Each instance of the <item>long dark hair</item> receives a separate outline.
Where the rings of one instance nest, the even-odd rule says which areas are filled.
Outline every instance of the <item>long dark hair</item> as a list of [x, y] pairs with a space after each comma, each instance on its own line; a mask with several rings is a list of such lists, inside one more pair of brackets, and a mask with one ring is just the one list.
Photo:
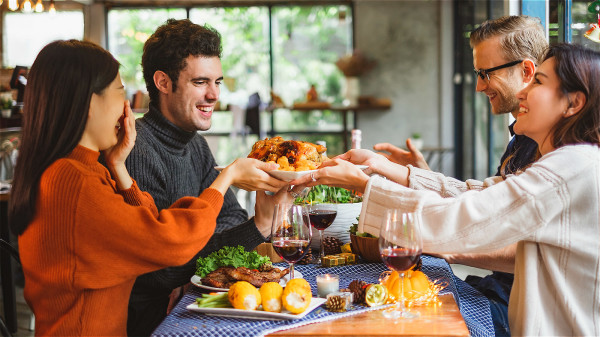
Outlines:
[[41, 175], [53, 162], [69, 154], [76, 146], [82, 137], [87, 121], [92, 93], [99, 94], [117, 77], [119, 64], [110, 53], [94, 43], [74, 40], [52, 42], [42, 49], [30, 69], [24, 97], [22, 140], [13, 180], [8, 213], [10, 227], [15, 234], [22, 234], [33, 218]]
[[[560, 89], [565, 94], [581, 91], [585, 96], [586, 102], [579, 112], [567, 118], [561, 118], [553, 128], [553, 147], [558, 148], [570, 144], [590, 143], [591, 144], [600, 145], [600, 82], [600, 53], [579, 45], [563, 43], [549, 47], [544, 57], [544, 61], [552, 57], [555, 57], [555, 71], [560, 81]], [[507, 174], [516, 172], [506, 172], [507, 164], [515, 155], [511, 155], [502, 163], [501, 174], [504, 179]], [[539, 159], [541, 155], [538, 150], [535, 160]], [[519, 170], [527, 169], [524, 167]]]
[[586, 102], [579, 112], [567, 118], [561, 118], [554, 128], [553, 146], [557, 148], [569, 144], [588, 143], [600, 145], [600, 53], [579, 45], [571, 44], [559, 44], [550, 48], [544, 60], [555, 57], [555, 70], [560, 80], [560, 88], [565, 94], [579, 91], [585, 95]]

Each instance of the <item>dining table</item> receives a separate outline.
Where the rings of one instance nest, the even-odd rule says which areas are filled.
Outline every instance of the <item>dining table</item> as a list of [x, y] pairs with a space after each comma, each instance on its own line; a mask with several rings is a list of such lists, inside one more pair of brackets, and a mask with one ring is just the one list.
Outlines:
[[[234, 336], [238, 337], [253, 336], [401, 336], [494, 336], [494, 332], [489, 303], [485, 296], [455, 275], [446, 260], [423, 254], [421, 269], [431, 281], [445, 285], [439, 293], [437, 302], [417, 305], [409, 308], [420, 313], [419, 317], [411, 319], [392, 319], [383, 317], [381, 311], [390, 308], [391, 304], [375, 307], [355, 304], [345, 312], [331, 312], [322, 304], [302, 317], [295, 319], [262, 319], [199, 313], [187, 308], [208, 291], [196, 285], [191, 285], [177, 304], [152, 334], [152, 336]], [[370, 283], [379, 283], [380, 276], [388, 269], [383, 263], [359, 263], [350, 265], [338, 266], [328, 268], [313, 264], [295, 266], [295, 271], [309, 282], [314, 297], [317, 296], [316, 276], [323, 274], [335, 274], [339, 276], [339, 288], [347, 288], [351, 281], [360, 280]], [[275, 265], [285, 267], [286, 263]]]

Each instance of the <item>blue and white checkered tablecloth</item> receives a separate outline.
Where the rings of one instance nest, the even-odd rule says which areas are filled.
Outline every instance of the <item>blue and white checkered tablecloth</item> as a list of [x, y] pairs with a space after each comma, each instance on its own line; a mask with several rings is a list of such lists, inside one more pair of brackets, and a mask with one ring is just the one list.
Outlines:
[[[362, 306], [353, 306], [353, 310], [343, 313], [332, 313], [320, 307], [300, 319], [292, 320], [258, 320], [206, 315], [186, 310], [186, 306], [193, 302], [202, 293], [196, 288], [192, 286], [173, 310], [151, 335], [156, 336], [217, 336], [230, 337], [263, 336], [267, 334], [312, 323], [325, 321], [375, 309]], [[444, 260], [428, 256], [423, 256], [423, 272], [428, 275], [430, 279], [447, 281], [449, 286], [440, 293], [451, 292], [454, 296], [461, 313], [472, 336], [494, 336], [494, 332], [488, 300], [479, 292], [453, 274], [451, 268]], [[363, 280], [369, 283], [377, 283], [379, 276], [387, 268], [381, 263], [372, 263], [328, 268], [323, 268], [312, 265], [297, 265], [296, 268], [311, 285], [314, 294], [316, 294], [316, 275], [320, 274], [331, 273], [340, 275], [340, 288], [346, 288], [351, 281], [356, 279]]]

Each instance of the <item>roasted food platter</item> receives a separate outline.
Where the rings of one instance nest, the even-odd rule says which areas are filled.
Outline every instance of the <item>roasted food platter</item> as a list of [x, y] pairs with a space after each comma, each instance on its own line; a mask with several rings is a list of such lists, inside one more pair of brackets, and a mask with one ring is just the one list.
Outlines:
[[[202, 283], [202, 279], [199, 275], [195, 275], [191, 277], [191, 283], [198, 287], [206, 290], [218, 292], [223, 291], [228, 291], [228, 288], [223, 288], [213, 287]], [[281, 278], [279, 282], [280, 285], [285, 286], [289, 280], [289, 274], [287, 274]], [[295, 278], [301, 278], [303, 277], [301, 273], [297, 270], [294, 270]]]

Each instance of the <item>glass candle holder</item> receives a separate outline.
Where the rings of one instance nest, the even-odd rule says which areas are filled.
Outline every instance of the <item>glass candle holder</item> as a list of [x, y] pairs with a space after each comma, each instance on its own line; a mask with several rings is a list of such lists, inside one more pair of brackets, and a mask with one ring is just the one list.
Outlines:
[[327, 296], [328, 294], [332, 293], [339, 292], [339, 276], [335, 274], [325, 274], [316, 276], [317, 286], [317, 295], [323, 298]]

